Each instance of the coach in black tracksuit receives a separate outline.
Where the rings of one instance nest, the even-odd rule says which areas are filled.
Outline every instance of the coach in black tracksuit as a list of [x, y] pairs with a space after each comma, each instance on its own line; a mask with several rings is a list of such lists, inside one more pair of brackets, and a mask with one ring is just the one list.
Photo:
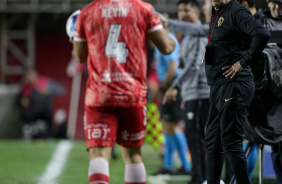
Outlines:
[[247, 110], [252, 100], [254, 92], [254, 83], [252, 74], [249, 65], [262, 51], [269, 40], [270, 34], [260, 23], [256, 21], [250, 12], [242, 6], [235, 0], [212, 0], [212, 17], [209, 30], [208, 41], [205, 54], [206, 72], [208, 83], [211, 87], [210, 98], [210, 112], [206, 128], [206, 136], [205, 140], [207, 151], [207, 176], [208, 184], [219, 184], [223, 162], [223, 154], [225, 153], [229, 161], [236, 178], [237, 184], [250, 184], [247, 173], [246, 160], [242, 146], [243, 124], [247, 116]]

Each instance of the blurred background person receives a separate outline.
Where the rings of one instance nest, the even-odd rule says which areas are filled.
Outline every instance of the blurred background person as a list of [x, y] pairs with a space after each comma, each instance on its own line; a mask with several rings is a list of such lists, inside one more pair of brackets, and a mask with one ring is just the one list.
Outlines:
[[54, 122], [57, 126], [55, 130], [54, 129], [54, 134], [55, 138], [63, 139], [67, 139], [67, 123], [66, 118], [67, 120], [67, 114], [65, 110], [63, 109], [58, 109], [54, 114]]
[[237, 1], [245, 7], [245, 8], [249, 9], [252, 14], [255, 18], [255, 19], [259, 20], [261, 19], [263, 15], [263, 10], [261, 9], [256, 10], [258, 9], [255, 6], [255, 0], [239, 0]]
[[[280, 57], [276, 57], [272, 59], [277, 62], [281, 63], [282, 62], [281, 57], [282, 59], [282, 43], [281, 41], [277, 43], [275, 40], [281, 40], [282, 30], [282, 0], [266, 0], [269, 10], [265, 10], [263, 13], [262, 22], [265, 27], [270, 31], [274, 31], [276, 32], [271, 32], [273, 39], [270, 41], [273, 43], [269, 43], [266, 48], [272, 49], [278, 53]], [[276, 176], [276, 183], [278, 184], [282, 184], [282, 170], [280, 153], [278, 144], [276, 144], [272, 146], [272, 151], [271, 155], [273, 164], [273, 166]], [[274, 96], [273, 94], [274, 100], [273, 97], [270, 103], [276, 103], [282, 100], [281, 99]], [[269, 90], [259, 93], [259, 94], [264, 96], [268, 96]], [[282, 124], [282, 120], [281, 119], [281, 122], [277, 122]]]
[[[188, 148], [185, 136], [181, 129], [179, 125], [180, 120], [183, 120], [183, 110], [180, 109], [181, 99], [180, 94], [177, 94], [175, 102], [160, 105], [160, 118], [163, 126], [163, 130], [165, 137], [164, 152], [163, 163], [163, 167], [153, 175], [164, 174], [178, 174], [185, 175], [190, 174], [191, 166], [187, 159]], [[161, 100], [166, 90], [167, 90], [179, 73], [178, 67], [179, 65], [179, 60], [180, 46], [175, 35], [167, 29], [168, 35], [176, 41], [177, 43], [175, 50], [171, 54], [167, 55], [161, 54], [159, 50], [155, 49], [154, 55], [156, 62], [156, 69], [159, 82], [159, 92], [161, 95]], [[174, 173], [174, 154], [176, 149], [181, 161], [181, 168]]]
[[269, 10], [266, 10], [263, 12], [264, 16], [262, 22], [263, 24], [268, 30], [273, 31], [281, 31], [282, 29], [282, 0], [266, 0]]
[[53, 100], [55, 96], [60, 95], [65, 95], [65, 90], [63, 86], [51, 79], [45, 76], [40, 75], [35, 71], [28, 71], [25, 76], [22, 85], [22, 89], [19, 98], [19, 103], [21, 110], [21, 118], [22, 130], [24, 138], [28, 139], [33, 137], [36, 138], [47, 138], [53, 136], [52, 128], [53, 118]]
[[[205, 156], [206, 154], [204, 142], [205, 130], [205, 125], [207, 120], [209, 105], [209, 86], [207, 85], [207, 81], [205, 73], [205, 67], [202, 61], [205, 50], [205, 46], [207, 43], [207, 37], [202, 35], [202, 37], [185, 34], [181, 46], [181, 57], [184, 66], [180, 76], [173, 81], [173, 83], [166, 93], [164, 98], [174, 99], [176, 94], [181, 93], [184, 102], [185, 120], [185, 135], [187, 139], [191, 154], [192, 164], [192, 171], [191, 173], [192, 177], [191, 184], [201, 184], [206, 178], [206, 161]], [[178, 7], [178, 20], [190, 22], [198, 26], [201, 26], [200, 15], [200, 6], [198, 2], [194, 0], [181, 0], [177, 3]], [[177, 27], [176, 21], [174, 27]]]

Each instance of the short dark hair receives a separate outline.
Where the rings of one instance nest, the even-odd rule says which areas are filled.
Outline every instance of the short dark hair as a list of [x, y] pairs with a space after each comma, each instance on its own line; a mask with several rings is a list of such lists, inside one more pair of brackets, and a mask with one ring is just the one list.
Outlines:
[[196, 10], [200, 11], [200, 3], [199, 5], [198, 1], [194, 0], [180, 0], [177, 2], [177, 6], [179, 6], [181, 4], [190, 4], [192, 8], [196, 9]]
[[253, 0], [237, 0], [241, 5], [243, 1], [246, 1], [251, 9], [252, 8], [255, 6], [255, 1]]

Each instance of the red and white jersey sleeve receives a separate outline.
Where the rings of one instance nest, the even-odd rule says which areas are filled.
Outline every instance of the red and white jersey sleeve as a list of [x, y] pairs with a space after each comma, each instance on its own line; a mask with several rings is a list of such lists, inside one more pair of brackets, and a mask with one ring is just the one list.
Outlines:
[[78, 16], [75, 27], [76, 27], [76, 29], [74, 41], [86, 41], [86, 37], [84, 28], [83, 26], [84, 20], [82, 20], [82, 17], [84, 16]]
[[162, 29], [162, 26], [158, 16], [153, 7], [149, 4], [140, 0], [96, 0], [82, 10], [77, 20], [76, 29], [75, 41], [87, 41], [88, 49], [88, 61], [87, 61], [89, 73], [85, 101], [85, 107], [98, 106], [110, 106], [133, 107], [140, 107], [146, 104], [146, 99], [147, 87], [146, 83], [147, 61], [147, 36], [150, 32]]

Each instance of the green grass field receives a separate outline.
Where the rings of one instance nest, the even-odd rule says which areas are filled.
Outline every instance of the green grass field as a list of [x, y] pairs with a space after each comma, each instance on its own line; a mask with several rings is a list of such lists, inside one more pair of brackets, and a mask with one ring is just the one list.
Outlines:
[[[41, 176], [50, 160], [55, 149], [59, 141], [24, 141], [0, 140], [0, 184], [37, 184], [40, 176]], [[73, 147], [70, 152], [61, 174], [59, 176], [56, 180], [58, 184], [88, 184], [88, 179], [87, 173], [88, 171], [88, 154], [86, 150], [86, 145], [84, 141], [75, 141]], [[148, 184], [186, 184], [190, 177], [180, 177], [164, 178], [150, 177], [149, 175], [153, 173], [161, 167], [161, 159], [158, 152], [152, 149], [149, 145], [145, 144], [143, 148], [143, 156], [148, 176]], [[110, 180], [111, 184], [123, 184], [124, 171], [124, 167], [119, 147], [117, 147], [118, 158], [110, 161]], [[258, 184], [258, 163], [253, 174], [252, 184]], [[275, 184], [275, 179], [265, 179], [263, 183], [270, 184]]]

